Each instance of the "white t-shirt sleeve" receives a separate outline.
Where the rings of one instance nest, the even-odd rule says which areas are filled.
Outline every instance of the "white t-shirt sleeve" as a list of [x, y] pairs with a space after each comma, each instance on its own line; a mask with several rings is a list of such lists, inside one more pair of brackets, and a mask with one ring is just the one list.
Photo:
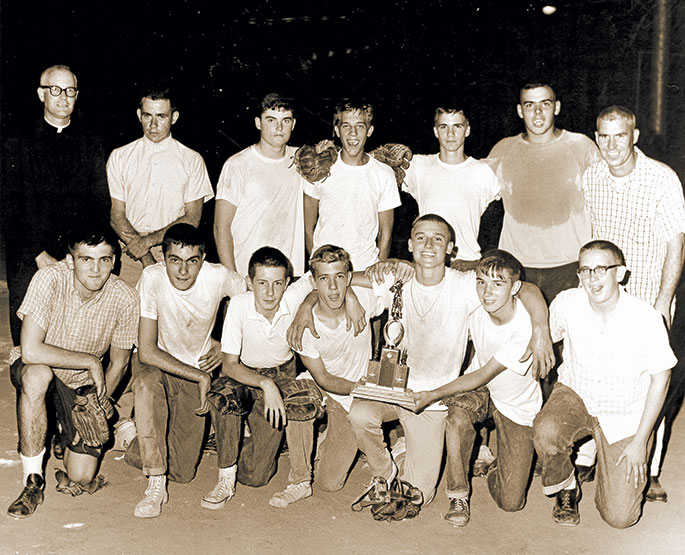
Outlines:
[[233, 297], [239, 293], [243, 293], [247, 290], [246, 281], [237, 272], [229, 270], [225, 267], [221, 265], [221, 270], [223, 278], [223, 287], [222, 292], [223, 296]]
[[302, 339], [302, 349], [297, 352], [301, 355], [309, 358], [316, 359], [320, 357], [320, 354], [317, 348], [316, 343], [316, 339], [312, 335], [309, 329], [305, 329]]
[[502, 185], [499, 179], [492, 169], [487, 165], [487, 178], [485, 181], [485, 187], [483, 187], [484, 197], [484, 205], [486, 206], [492, 202], [501, 198], [501, 193]]
[[402, 191], [409, 193], [418, 203], [418, 171], [420, 160], [416, 154], [405, 172], [405, 178], [402, 184]]
[[379, 192], [378, 212], [380, 212], [396, 208], [401, 205], [401, 202], [395, 178], [391, 169], [391, 173], [384, 172], [383, 177], [380, 183], [381, 188]]
[[156, 273], [154, 267], [150, 267], [149, 271], [147, 267], [143, 272], [137, 284], [137, 288], [140, 298], [140, 316], [146, 318], [156, 320], [158, 319], [158, 307], [159, 285], [159, 281], [156, 277]]
[[297, 309], [307, 296], [312, 291], [312, 287], [310, 279], [311, 273], [308, 271], [296, 281], [288, 286], [284, 296], [287, 300], [289, 306]]
[[304, 180], [303, 187], [304, 193], [309, 196], [315, 199], [319, 200], [321, 195], [320, 194], [320, 188], [318, 184], [313, 184], [308, 181]]
[[239, 207], [244, 196], [244, 183], [239, 168], [229, 158], [225, 163], [222, 169], [217, 185], [216, 200], [225, 200], [237, 207]]
[[246, 302], [252, 302], [252, 296], [234, 298], [228, 305], [223, 326], [221, 341], [221, 350], [225, 353], [240, 356], [242, 349], [242, 329], [243, 325], [242, 321]]
[[512, 333], [506, 342], [499, 347], [494, 355], [494, 359], [508, 369], [520, 375], [525, 375], [532, 362], [531, 358], [524, 362], [519, 362], [519, 360], [526, 350], [532, 334], [532, 327], [529, 316], [522, 304], [518, 301], [519, 304], [512, 328]]

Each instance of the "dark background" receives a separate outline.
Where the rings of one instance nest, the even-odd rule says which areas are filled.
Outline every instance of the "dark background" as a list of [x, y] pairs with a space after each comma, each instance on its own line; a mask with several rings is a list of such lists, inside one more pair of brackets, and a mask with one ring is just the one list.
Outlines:
[[369, 101], [376, 107], [375, 132], [369, 143], [370, 148], [387, 141], [404, 142], [420, 153], [438, 150], [431, 128], [434, 106], [456, 97], [467, 107], [472, 130], [466, 153], [483, 158], [499, 138], [522, 130], [515, 109], [520, 84], [529, 80], [553, 82], [563, 106], [558, 126], [593, 136], [595, 114], [608, 104], [621, 103], [637, 111], [641, 148], [685, 174], [685, 56], [685, 2], [670, 0], [670, 56], [666, 128], [660, 135], [653, 131], [651, 65], [655, 2], [635, 0], [560, 0], [553, 16], [541, 13], [544, 2], [512, 0], [507, 2], [442, 0], [352, 3], [304, 0], [211, 2], [29, 2], [3, 0], [0, 6], [1, 71], [0, 130], [3, 139], [42, 114], [35, 91], [41, 70], [59, 62], [70, 66], [80, 79], [76, 115], [104, 138], [108, 148], [118, 147], [142, 135], [135, 111], [143, 88], [171, 84], [181, 114], [173, 136], [203, 155], [214, 185], [225, 158], [256, 141], [252, 107], [265, 93], [276, 90], [295, 99], [298, 107], [292, 144], [311, 143], [331, 135], [332, 108], [340, 98], [355, 97]]

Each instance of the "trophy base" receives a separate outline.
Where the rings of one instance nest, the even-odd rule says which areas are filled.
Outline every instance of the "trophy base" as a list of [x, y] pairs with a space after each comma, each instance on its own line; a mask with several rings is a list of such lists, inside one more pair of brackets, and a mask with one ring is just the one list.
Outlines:
[[378, 401], [392, 404], [396, 404], [408, 410], [414, 410], [416, 407], [413, 396], [405, 389], [384, 387], [385, 386], [356, 385], [351, 392], [352, 396], [358, 398]]

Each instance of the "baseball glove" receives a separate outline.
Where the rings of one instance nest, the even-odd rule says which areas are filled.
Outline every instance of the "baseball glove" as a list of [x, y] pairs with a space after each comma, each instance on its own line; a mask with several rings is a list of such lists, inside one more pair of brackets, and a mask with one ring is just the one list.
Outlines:
[[281, 387], [280, 387], [287, 418], [294, 421], [304, 421], [319, 418], [324, 414], [322, 394], [313, 380], [307, 379], [290, 380]]
[[227, 376], [223, 375], [212, 381], [210, 390], [207, 395], [207, 399], [212, 406], [222, 415], [231, 414], [242, 416], [248, 413], [251, 407], [252, 398], [249, 392], [248, 387], [238, 382]]
[[332, 144], [319, 152], [316, 146], [304, 145], [297, 150], [294, 156], [293, 161], [299, 174], [310, 183], [315, 183], [323, 180], [330, 175], [330, 169], [337, 159], [337, 148]]
[[113, 407], [108, 397], [99, 400], [95, 385], [86, 385], [75, 390], [75, 403], [72, 409], [72, 421], [75, 428], [84, 444], [91, 447], [100, 447], [108, 441], [110, 436], [108, 421], [113, 415]]
[[377, 148], [370, 153], [379, 161], [391, 167], [394, 171], [398, 187], [402, 184], [406, 175], [405, 171], [409, 168], [413, 155], [409, 147], [398, 143], [388, 143]]
[[394, 479], [389, 486], [385, 479], [380, 477], [374, 477], [370, 486], [365, 493], [352, 504], [352, 511], [359, 512], [369, 506], [373, 518], [378, 521], [398, 521], [413, 518], [419, 514], [423, 500], [423, 496], [420, 490], [404, 480]]

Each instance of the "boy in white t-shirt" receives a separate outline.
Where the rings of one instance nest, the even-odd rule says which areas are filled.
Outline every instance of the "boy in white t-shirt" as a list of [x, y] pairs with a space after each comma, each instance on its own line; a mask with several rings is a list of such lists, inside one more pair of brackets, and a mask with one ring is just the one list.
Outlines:
[[206, 395], [210, 388], [211, 372], [221, 364], [221, 353], [218, 344], [211, 337], [219, 304], [224, 297], [233, 296], [245, 290], [245, 281], [237, 274], [220, 265], [205, 262], [205, 245], [200, 231], [191, 225], [182, 223], [170, 227], [165, 233], [162, 245], [164, 261], [145, 268], [137, 286], [141, 301], [141, 317], [138, 336], [138, 351], [132, 358], [132, 381], [138, 435], [127, 448], [125, 461], [141, 469], [149, 477], [145, 496], [135, 507], [134, 516], [146, 518], [159, 516], [162, 504], [167, 500], [167, 479], [182, 483], [192, 481], [200, 456], [206, 421], [203, 415], [207, 410]]
[[[317, 294], [317, 301], [313, 309], [313, 317], [318, 337], [314, 337], [309, 330], [305, 331], [299, 353], [303, 362], [318, 385], [325, 393], [328, 425], [316, 472], [316, 485], [324, 491], [336, 491], [342, 488], [358, 451], [357, 443], [347, 416], [354, 401], [350, 393], [355, 384], [365, 375], [371, 355], [371, 331], [368, 325], [356, 336], [353, 329], [347, 329], [345, 308], [347, 291], [352, 277], [352, 267], [349, 255], [344, 249], [331, 245], [324, 245], [315, 251], [310, 259], [312, 275], [311, 280]], [[359, 288], [354, 291], [365, 310], [367, 318], [373, 318], [383, 311], [382, 305], [369, 289]], [[307, 435], [297, 444], [292, 443], [289, 435], [289, 449], [292, 454], [294, 449], [306, 450], [307, 461], [311, 459], [313, 424], [303, 430]]]
[[501, 509], [514, 512], [523, 508], [533, 460], [532, 423], [542, 404], [540, 385], [532, 376], [529, 360], [520, 362], [532, 335], [531, 317], [516, 296], [521, 287], [520, 276], [522, 269], [519, 261], [506, 251], [492, 250], [485, 254], [476, 267], [476, 287], [481, 305], [469, 317], [469, 329], [475, 352], [473, 360], [464, 375], [445, 385], [431, 391], [414, 393], [418, 411], [440, 399], [448, 406], [446, 434], [447, 457], [446, 474], [450, 509], [444, 518], [457, 527], [466, 525], [470, 519], [468, 474], [476, 433], [473, 425], [493, 417], [497, 430], [497, 467], [488, 476], [488, 485], [491, 495]]
[[261, 100], [254, 118], [255, 127], [259, 130], [260, 137], [258, 142], [231, 156], [224, 164], [217, 186], [214, 232], [219, 259], [227, 267], [246, 277], [250, 255], [260, 247], [270, 245], [282, 251], [292, 263], [294, 275], [301, 276], [304, 271], [303, 181], [291, 160], [297, 148], [287, 145], [296, 122], [294, 109], [291, 100], [275, 93], [269, 93]]
[[427, 155], [415, 154], [406, 173], [404, 188], [418, 203], [419, 215], [434, 213], [444, 217], [455, 230], [455, 244], [457, 260], [475, 263], [480, 257], [480, 247], [477, 241], [481, 216], [491, 202], [500, 197], [500, 181], [486, 162], [464, 155], [465, 142], [471, 131], [468, 119], [462, 106], [451, 104], [436, 108], [433, 131], [439, 143], [439, 153]]
[[[404, 338], [397, 347], [407, 349], [408, 387], [417, 392], [433, 390], [457, 379], [463, 361], [468, 337], [468, 317], [479, 305], [474, 272], [461, 272], [445, 267], [445, 261], [453, 246], [451, 226], [439, 215], [427, 214], [416, 219], [412, 226], [409, 248], [415, 264], [416, 274], [402, 288]], [[395, 476], [397, 470], [385, 443], [381, 426], [383, 422], [399, 419], [404, 429], [407, 447], [403, 478], [422, 491], [426, 503], [434, 497], [442, 459], [447, 407], [434, 403], [418, 414], [393, 404], [361, 400], [352, 405], [349, 418], [361, 449], [366, 453], [368, 463], [375, 476], [389, 480]], [[549, 337], [546, 304], [537, 286], [522, 282], [519, 296], [531, 315], [533, 332], [529, 346], [522, 359], [528, 358], [532, 348], [536, 373], [548, 371], [554, 361], [551, 341]], [[391, 305], [394, 296], [390, 289], [394, 283], [394, 277], [389, 277], [380, 284], [373, 284], [375, 294], [382, 297], [386, 307]]]
[[389, 167], [370, 156], [364, 150], [367, 138], [373, 134], [373, 109], [370, 104], [348, 103], [336, 106], [334, 118], [335, 135], [340, 138], [342, 149], [327, 178], [314, 184], [304, 183], [304, 212], [306, 249], [311, 253], [319, 247], [326, 244], [339, 245], [349, 253], [354, 269], [363, 270], [375, 263], [388, 257], [394, 218], [394, 211], [401, 203], [394, 173]]

